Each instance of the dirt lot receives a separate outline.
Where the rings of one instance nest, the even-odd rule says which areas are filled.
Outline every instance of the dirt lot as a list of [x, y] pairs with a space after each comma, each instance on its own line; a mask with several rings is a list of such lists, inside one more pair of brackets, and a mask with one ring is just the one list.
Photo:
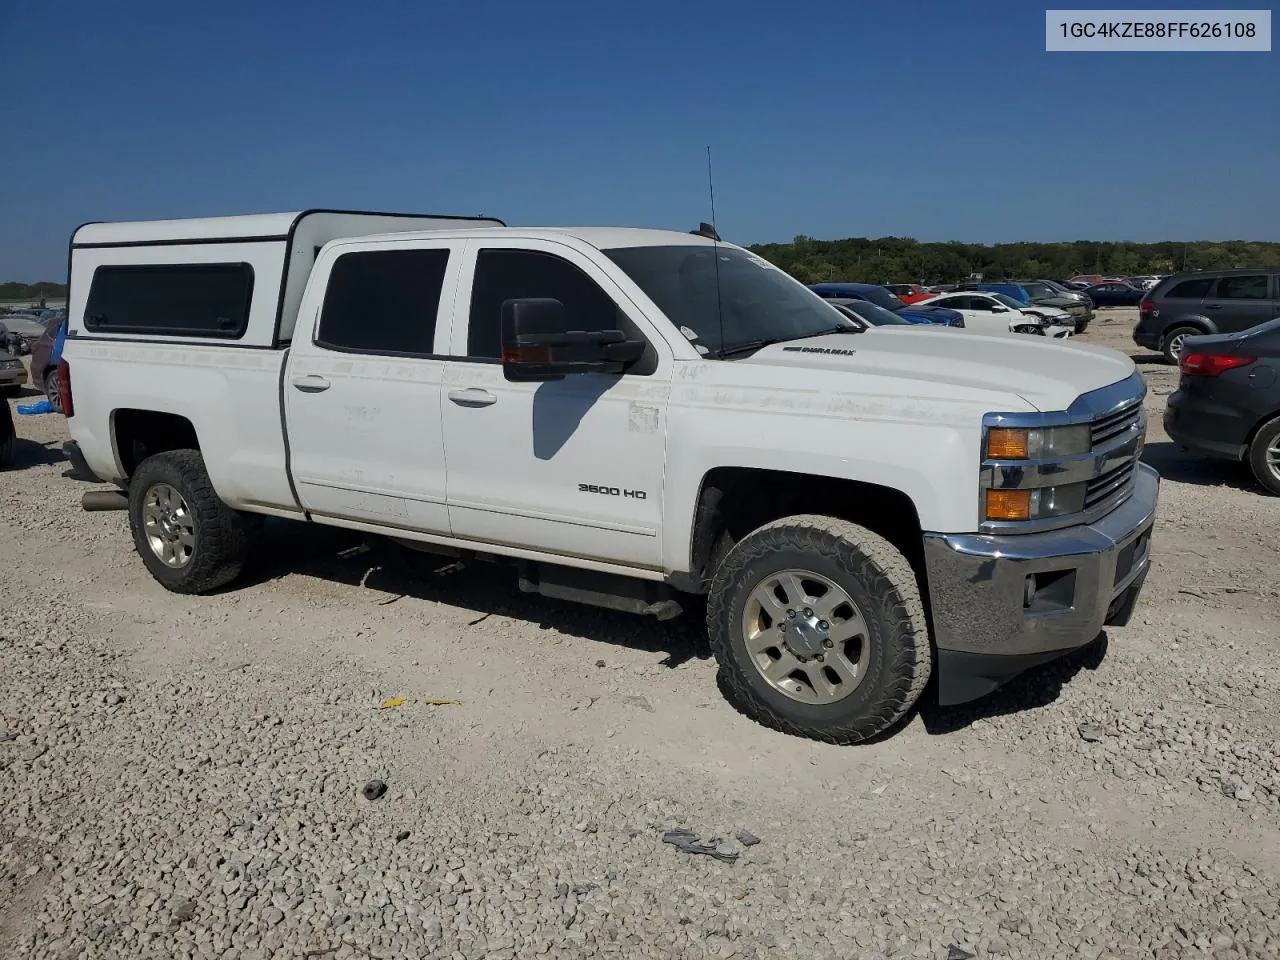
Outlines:
[[[163, 592], [133, 553], [124, 513], [82, 513], [83, 484], [65, 477], [60, 417], [19, 418], [19, 468], [0, 475], [1, 562], [6, 598], [0, 618], [0, 957], [524, 957], [528, 956], [892, 958], [1280, 957], [1280, 500], [1260, 495], [1240, 469], [1178, 454], [1158, 426], [1176, 371], [1140, 355], [1153, 419], [1146, 458], [1165, 474], [1151, 575], [1133, 624], [965, 709], [927, 709], [896, 736], [862, 748], [835, 748], [770, 733], [724, 703], [697, 622], [660, 624], [519, 595], [510, 574], [482, 567], [461, 572], [341, 533], [271, 522], [245, 583], [214, 598], [186, 599]], [[660, 836], [677, 825], [725, 842], [736, 863], [681, 853]], [[1105, 310], [1084, 338], [1132, 352], [1133, 310]], [[387, 783], [385, 796], [369, 802], [360, 791], [373, 778]], [[397, 709], [376, 709], [391, 696], [409, 698]]]

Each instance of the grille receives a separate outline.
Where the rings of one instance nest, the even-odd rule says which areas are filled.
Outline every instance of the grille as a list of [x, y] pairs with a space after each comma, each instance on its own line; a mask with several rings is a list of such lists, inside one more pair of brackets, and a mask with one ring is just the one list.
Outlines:
[[1088, 482], [1086, 489], [1085, 506], [1086, 510], [1094, 507], [1132, 486], [1136, 470], [1136, 461], [1131, 459]]
[[1099, 417], [1092, 421], [1091, 428], [1092, 444], [1095, 448], [1130, 429], [1140, 418], [1142, 410], [1141, 401], [1136, 401], [1122, 409]]

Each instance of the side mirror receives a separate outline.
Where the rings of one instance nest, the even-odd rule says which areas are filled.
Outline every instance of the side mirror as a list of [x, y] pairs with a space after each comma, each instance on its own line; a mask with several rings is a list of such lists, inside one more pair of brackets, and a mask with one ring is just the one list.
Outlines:
[[1000, 313], [1009, 312], [1009, 308], [1003, 305], [996, 304], [992, 306], [991, 311], [994, 313]]
[[521, 382], [558, 380], [570, 374], [587, 373], [618, 374], [643, 355], [646, 345], [642, 340], [627, 340], [623, 331], [615, 329], [595, 331], [569, 330], [565, 309], [560, 301], [549, 298], [525, 298], [504, 301], [501, 308], [502, 358], [504, 376], [508, 381]]

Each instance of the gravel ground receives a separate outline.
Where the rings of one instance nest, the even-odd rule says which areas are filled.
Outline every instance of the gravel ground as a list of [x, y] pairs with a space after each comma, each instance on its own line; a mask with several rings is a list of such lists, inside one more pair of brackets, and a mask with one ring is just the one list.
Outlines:
[[[1280, 948], [1280, 647], [1275, 624], [1280, 585], [1279, 500], [1261, 495], [1238, 468], [1177, 453], [1160, 431], [1158, 414], [1176, 379], [1171, 369], [1139, 356], [1151, 387], [1149, 460], [1165, 474], [1151, 576], [1135, 619], [1069, 659], [1038, 670], [984, 701], [953, 710], [926, 709], [895, 736], [861, 748], [836, 748], [770, 733], [725, 705], [696, 622], [654, 623], [518, 594], [509, 574], [484, 567], [464, 570], [337, 532], [272, 522], [243, 585], [214, 597], [186, 599], [162, 591], [132, 552], [124, 514], [81, 512], [82, 484], [64, 476], [59, 417], [19, 418], [19, 468], [0, 475], [1, 562], [8, 599], [0, 626], [0, 956], [31, 958], [783, 957], [826, 958], [1277, 958]], [[1133, 310], [1104, 311], [1084, 339], [1128, 349]], [[686, 827], [727, 859], [684, 853], [662, 833]], [[374, 779], [386, 793], [365, 799]]]

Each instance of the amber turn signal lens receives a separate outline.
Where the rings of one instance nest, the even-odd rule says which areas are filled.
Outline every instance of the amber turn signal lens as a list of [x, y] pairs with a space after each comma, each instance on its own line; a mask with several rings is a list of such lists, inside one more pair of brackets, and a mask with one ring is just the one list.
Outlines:
[[1022, 521], [1030, 519], [1032, 490], [1026, 489], [1018, 489], [996, 490], [986, 490], [986, 519], [998, 521]]
[[1029, 433], [1028, 429], [1008, 428], [993, 428], [988, 431], [987, 440], [987, 458], [992, 459], [1027, 459], [1029, 455]]

